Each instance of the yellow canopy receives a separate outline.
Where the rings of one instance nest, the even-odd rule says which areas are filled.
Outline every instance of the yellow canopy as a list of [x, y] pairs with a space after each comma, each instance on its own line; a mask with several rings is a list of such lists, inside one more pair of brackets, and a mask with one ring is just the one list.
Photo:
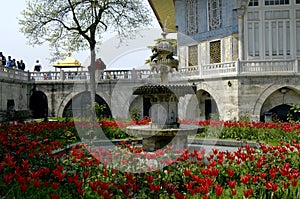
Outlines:
[[62, 61], [58, 61], [56, 65], [54, 65], [54, 67], [59, 68], [76, 68], [81, 67], [81, 63], [78, 60], [71, 57], [71, 53], [69, 51], [68, 56], [69, 57], [67, 57], [63, 60]]

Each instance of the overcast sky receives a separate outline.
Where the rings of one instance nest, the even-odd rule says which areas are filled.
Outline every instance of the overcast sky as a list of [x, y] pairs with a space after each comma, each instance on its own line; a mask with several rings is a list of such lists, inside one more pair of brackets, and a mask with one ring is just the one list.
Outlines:
[[[33, 71], [35, 60], [39, 59], [43, 66], [43, 71], [50, 70], [54, 70], [53, 65], [54, 63], [49, 62], [50, 55], [48, 46], [45, 44], [42, 46], [35, 46], [33, 47], [26, 44], [27, 42], [25, 36], [19, 31], [20, 27], [17, 20], [21, 18], [21, 12], [25, 7], [25, 1], [19, 0], [12, 0], [8, 1], [1, 1], [1, 10], [0, 14], [1, 24], [0, 47], [0, 51], [7, 57], [9, 55], [17, 60], [23, 59], [26, 65], [25, 70]], [[113, 58], [107, 59], [106, 65], [107, 65], [111, 68], [126, 68], [135, 67], [138, 65], [143, 65], [145, 60], [152, 53], [145, 47], [150, 44], [155, 42], [148, 39], [153, 37], [147, 37], [147, 42], [138, 40], [140, 46], [136, 46], [136, 44], [132, 47], [130, 46], [132, 42], [129, 42], [127, 48], [124, 48], [122, 53], [119, 52], [117, 56]], [[88, 63], [88, 59], [89, 51], [85, 52], [77, 53], [72, 53], [72, 57], [77, 59], [84, 65]], [[159, 26], [154, 17], [154, 27], [158, 33], [160, 30]], [[103, 42], [104, 45], [110, 39], [115, 38], [108, 35], [107, 40], [106, 38]], [[155, 35], [159, 37], [156, 33], [150, 32], [151, 36]], [[133, 43], [136, 43], [134, 40]]]

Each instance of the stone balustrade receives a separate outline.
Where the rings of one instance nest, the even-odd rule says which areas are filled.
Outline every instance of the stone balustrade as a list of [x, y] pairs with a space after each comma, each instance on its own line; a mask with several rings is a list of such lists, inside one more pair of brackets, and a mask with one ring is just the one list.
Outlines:
[[24, 71], [12, 68], [7, 67], [2, 65], [0, 65], [0, 78], [15, 79], [15, 80], [28, 81], [30, 78], [30, 72], [28, 71]]
[[[299, 62], [298, 58], [293, 60], [253, 60], [219, 63], [202, 65], [198, 66], [182, 67], [178, 69], [178, 73], [182, 76], [191, 76], [199, 78], [222, 77], [227, 76], [250, 75], [270, 74], [271, 75], [285, 75], [299, 73]], [[86, 80], [90, 79], [89, 71], [66, 71], [62, 70], [58, 71], [50, 71], [34, 72], [24, 71], [0, 65], [0, 78], [5, 78], [23, 81], [43, 81], [47, 80], [74, 81]], [[140, 70], [136, 69], [130, 70], [118, 70], [108, 70], [100, 71], [96, 70], [96, 81], [107, 80], [115, 80], [122, 79], [135, 80], [148, 78], [150, 77], [155, 78], [159, 77], [156, 73], [146, 69]]]

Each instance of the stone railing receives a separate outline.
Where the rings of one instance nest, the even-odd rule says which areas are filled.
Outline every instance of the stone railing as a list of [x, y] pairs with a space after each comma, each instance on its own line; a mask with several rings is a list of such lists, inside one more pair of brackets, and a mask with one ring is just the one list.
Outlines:
[[188, 67], [179, 69], [179, 72], [187, 76], [197, 76], [198, 78], [221, 77], [225, 76], [250, 75], [268, 74], [273, 75], [279, 75], [286, 74], [299, 73], [299, 59], [292, 60], [259, 60], [243, 61], [239, 61], [223, 63], [209, 64], [205, 65]]
[[[44, 80], [52, 80], [71, 81], [90, 80], [90, 75], [88, 71], [68, 71], [60, 70], [62, 71], [55, 72], [51, 71], [35, 72], [31, 72], [30, 75], [30, 79], [33, 80], [37, 81]], [[95, 71], [95, 77], [97, 81], [106, 80], [112, 80], [125, 79], [132, 80], [143, 79], [147, 78], [152, 75], [154, 74], [149, 71], [151, 70], [138, 70], [132, 69], [134, 70], [106, 70], [102, 71], [98, 70]]]
[[251, 61], [240, 61], [239, 64], [239, 73], [242, 74], [248, 74], [267, 73], [277, 73], [288, 72], [288, 73], [292, 72], [296, 73], [299, 72], [298, 67], [298, 59], [294, 60], [271, 60]]
[[180, 73], [187, 76], [197, 76], [201, 78], [205, 78], [219, 76], [223, 76], [235, 74], [237, 73], [237, 62], [225, 62], [227, 63], [222, 63], [210, 64], [198, 66], [193, 66], [182, 68], [179, 69], [179, 73]]
[[[178, 73], [173, 75], [173, 77], [179, 76], [199, 78], [221, 77], [228, 76], [269, 74], [272, 75], [283, 75], [299, 73], [299, 62], [298, 58], [293, 60], [262, 60], [240, 61], [222, 63], [210, 64], [198, 66], [194, 66], [178, 69]], [[15, 69], [0, 65], [0, 78], [5, 78], [28, 81], [43, 81], [47, 80], [74, 81], [86, 80], [90, 79], [89, 71], [54, 71], [32, 72]], [[158, 74], [147, 69], [139, 70], [135, 69], [131, 70], [107, 70], [101, 71], [96, 70], [95, 76], [97, 81], [108, 80], [116, 80], [121, 79], [136, 80], [150, 78], [159, 78]]]
[[28, 71], [24, 71], [12, 68], [7, 67], [2, 65], [0, 65], [0, 78], [5, 78], [17, 80], [28, 81], [30, 78], [30, 72]]
[[31, 72], [30, 75], [30, 79], [33, 80], [37, 81], [44, 80], [62, 80], [60, 81], [67, 80], [84, 80], [89, 79], [89, 73], [86, 71], [68, 71], [66, 72], [62, 70], [60, 71], [51, 71], [35, 72]]
[[236, 74], [237, 70], [237, 63], [235, 62], [228, 62], [226, 63], [221, 63], [211, 64], [205, 65], [200, 68], [200, 75], [203, 77], [209, 77], [217, 75], [220, 76], [235, 74]]

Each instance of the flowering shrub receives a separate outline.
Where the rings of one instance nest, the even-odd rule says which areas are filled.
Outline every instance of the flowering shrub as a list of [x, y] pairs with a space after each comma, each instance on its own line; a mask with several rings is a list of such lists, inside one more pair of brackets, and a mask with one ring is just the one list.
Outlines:
[[[0, 165], [0, 196], [4, 198], [130, 198], [138, 197], [143, 198], [283, 198], [300, 198], [299, 168], [300, 162], [300, 145], [298, 140], [290, 140], [286, 142], [280, 142], [278, 146], [269, 146], [263, 143], [259, 149], [252, 148], [246, 145], [245, 148], [240, 148], [235, 152], [227, 152], [214, 149], [205, 157], [206, 152], [197, 150], [177, 152], [176, 159], [165, 160], [161, 158], [172, 152], [172, 149], [158, 150], [154, 153], [143, 152], [140, 148], [135, 148], [125, 144], [116, 150], [105, 150], [99, 147], [88, 150], [88, 145], [78, 144], [66, 150], [59, 152], [55, 150], [71, 143], [65, 141], [68, 137], [72, 137], [76, 134], [73, 122], [67, 123], [41, 123], [21, 124], [9, 126], [1, 126], [0, 135], [0, 150], [1, 154]], [[144, 156], [148, 160], [153, 160], [154, 164], [147, 165], [151, 170], [159, 164], [164, 164], [163, 169], [150, 172], [144, 171], [140, 173], [123, 172], [115, 169], [114, 165], [106, 164], [112, 159], [118, 159], [120, 150], [126, 151]], [[136, 157], [122, 160], [123, 167], [138, 166]], [[292, 129], [285, 133], [297, 132], [297, 128], [278, 125], [274, 128]], [[133, 123], [113, 123], [101, 123], [105, 126], [115, 125], [124, 127]], [[265, 123], [264, 127], [266, 131], [269, 126]], [[94, 152], [92, 157], [90, 152]]]

